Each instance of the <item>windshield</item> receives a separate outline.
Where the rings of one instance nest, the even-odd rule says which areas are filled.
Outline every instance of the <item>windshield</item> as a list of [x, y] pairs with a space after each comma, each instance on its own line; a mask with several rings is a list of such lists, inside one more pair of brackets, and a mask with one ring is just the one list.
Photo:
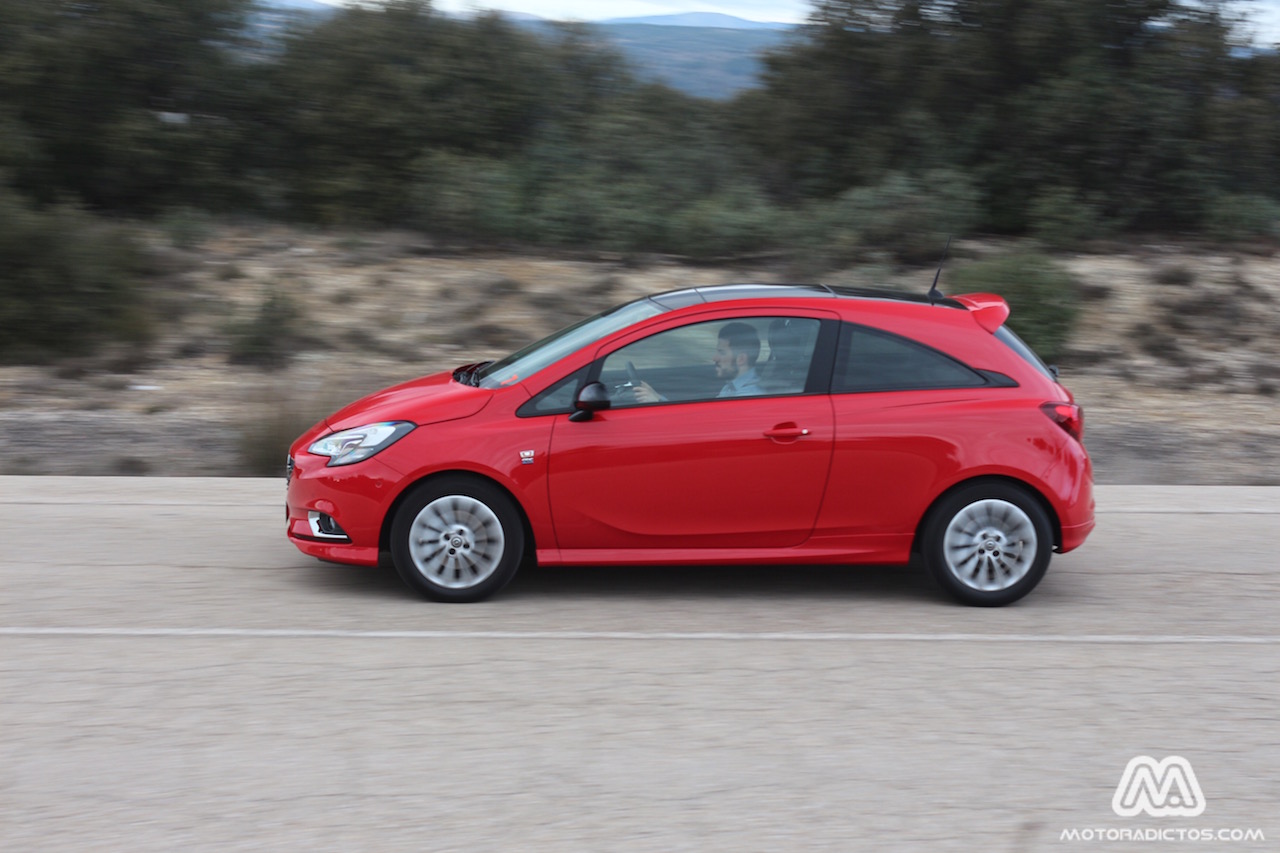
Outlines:
[[649, 299], [644, 299], [613, 308], [560, 330], [547, 337], [477, 371], [473, 382], [483, 388], [497, 388], [523, 381], [566, 356], [612, 333], [645, 319], [664, 313], [665, 309]]

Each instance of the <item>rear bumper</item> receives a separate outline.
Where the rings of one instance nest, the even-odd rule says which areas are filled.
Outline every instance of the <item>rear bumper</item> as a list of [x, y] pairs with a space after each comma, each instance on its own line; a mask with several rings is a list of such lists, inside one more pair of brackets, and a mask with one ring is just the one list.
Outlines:
[[1083, 445], [1063, 435], [1058, 437], [1062, 443], [1057, 463], [1051, 467], [1046, 479], [1046, 484], [1049, 488], [1048, 494], [1057, 516], [1060, 538], [1055, 550], [1059, 553], [1066, 553], [1081, 546], [1095, 526], [1095, 505], [1092, 463]]
[[1082, 545], [1095, 526], [1096, 505], [1093, 493], [1092, 467], [1086, 455], [1084, 462], [1083, 475], [1079, 480], [1076, 489], [1070, 493], [1059, 510], [1059, 516], [1061, 535], [1058, 552], [1063, 553], [1069, 552]]
[[1062, 532], [1059, 553], [1066, 553], [1082, 545], [1089, 534], [1095, 528], [1095, 520], [1091, 517], [1089, 520], [1078, 524], [1063, 527]]

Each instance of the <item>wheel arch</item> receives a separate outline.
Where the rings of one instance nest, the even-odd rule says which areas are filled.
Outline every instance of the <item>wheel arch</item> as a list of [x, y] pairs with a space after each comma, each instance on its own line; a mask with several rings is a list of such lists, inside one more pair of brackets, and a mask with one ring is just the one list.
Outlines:
[[1002, 475], [982, 475], [957, 482], [936, 496], [918, 521], [913, 534], [911, 549], [912, 554], [919, 554], [921, 550], [920, 545], [925, 527], [938, 505], [959, 490], [985, 483], [1005, 485], [1022, 490], [1035, 500], [1045, 512], [1050, 521], [1053, 538], [1053, 551], [1059, 551], [1062, 541], [1062, 529], [1060, 519], [1051, 501], [1047, 499], [1042, 491], [1026, 481], [1015, 477]]
[[381, 522], [379, 537], [379, 558], [388, 557], [391, 549], [391, 529], [399, 509], [412, 493], [424, 484], [438, 480], [453, 477], [484, 484], [500, 490], [512, 503], [518, 513], [523, 531], [525, 546], [524, 560], [531, 565], [536, 557], [536, 548], [532, 526], [527, 512], [515, 494], [500, 481], [488, 476], [466, 469], [452, 469], [433, 472], [407, 484], [390, 504]]

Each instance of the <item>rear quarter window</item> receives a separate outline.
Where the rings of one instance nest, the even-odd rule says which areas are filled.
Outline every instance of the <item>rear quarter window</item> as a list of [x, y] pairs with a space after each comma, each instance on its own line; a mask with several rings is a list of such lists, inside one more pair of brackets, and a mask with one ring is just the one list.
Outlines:
[[832, 383], [832, 393], [840, 393], [980, 387], [989, 384], [982, 375], [956, 359], [922, 343], [897, 335], [868, 327], [844, 324], [841, 331]]

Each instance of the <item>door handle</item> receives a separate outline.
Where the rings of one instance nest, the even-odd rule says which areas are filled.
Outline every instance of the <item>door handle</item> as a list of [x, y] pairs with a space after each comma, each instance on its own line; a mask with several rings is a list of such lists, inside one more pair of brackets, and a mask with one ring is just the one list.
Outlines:
[[809, 430], [797, 426], [793, 425], [779, 425], [765, 431], [764, 436], [775, 439], [793, 439], [809, 435]]

